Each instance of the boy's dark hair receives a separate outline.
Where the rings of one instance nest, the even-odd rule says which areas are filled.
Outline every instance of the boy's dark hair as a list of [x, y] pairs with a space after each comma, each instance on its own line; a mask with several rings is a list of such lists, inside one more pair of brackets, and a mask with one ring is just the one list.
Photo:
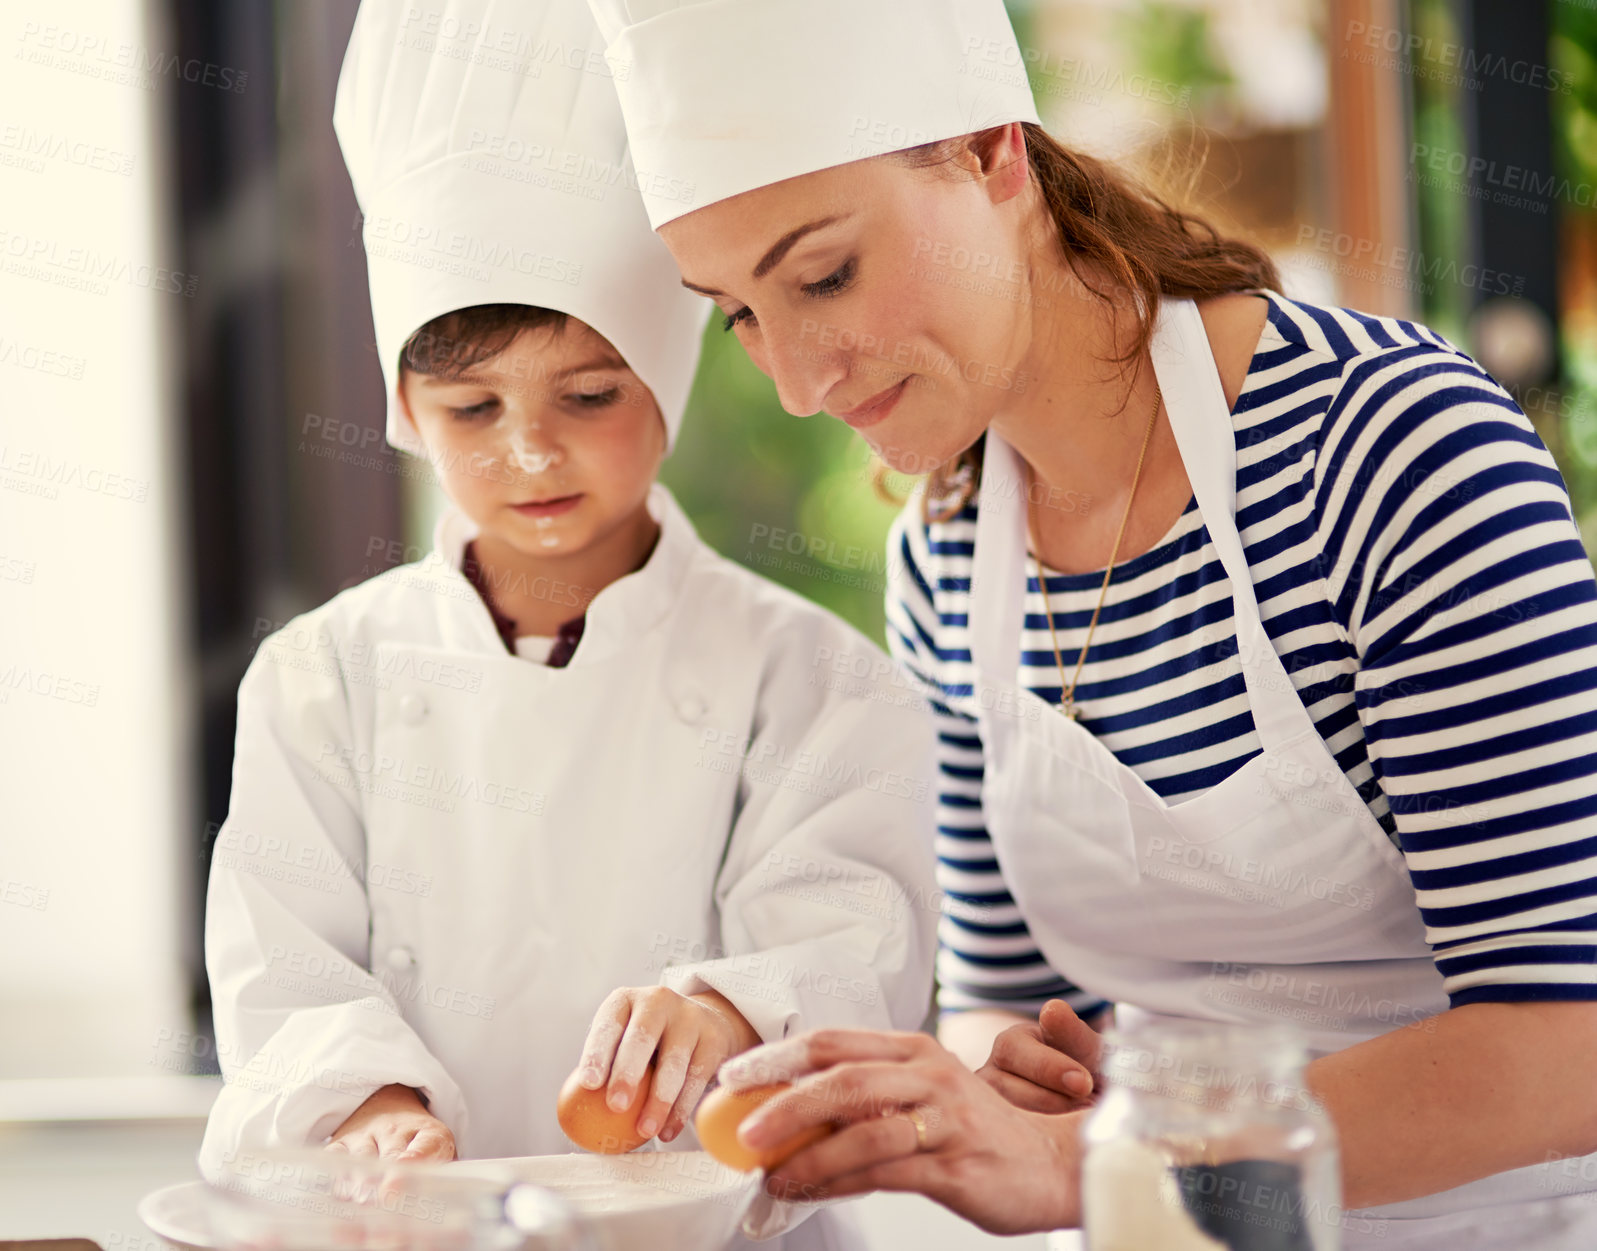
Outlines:
[[414, 332], [405, 343], [400, 354], [401, 370], [447, 379], [458, 377], [505, 350], [524, 331], [546, 329], [553, 336], [563, 332], [569, 315], [555, 310], [521, 304], [504, 303], [472, 306], [438, 316]]

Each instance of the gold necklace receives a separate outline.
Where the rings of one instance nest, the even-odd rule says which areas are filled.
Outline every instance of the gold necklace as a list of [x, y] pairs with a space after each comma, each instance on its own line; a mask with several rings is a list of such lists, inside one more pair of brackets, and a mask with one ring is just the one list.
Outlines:
[[1067, 683], [1040, 560], [1034, 551], [1032, 556], [1053, 650], [1061, 681], [1060, 712], [1074, 721], [1080, 716], [1073, 696], [1106, 596], [1141, 476], [1146, 454], [1162, 400], [1162, 391], [1156, 381], [1155, 403], [1149, 418], [1127, 502], [1106, 569], [1098, 598], [1074, 672]]

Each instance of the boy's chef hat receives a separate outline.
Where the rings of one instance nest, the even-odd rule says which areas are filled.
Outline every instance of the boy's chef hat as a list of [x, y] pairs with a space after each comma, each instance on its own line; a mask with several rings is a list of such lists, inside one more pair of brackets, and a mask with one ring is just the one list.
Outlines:
[[1023, 57], [1001, 0], [588, 0], [605, 37], [650, 219], [656, 228], [699, 207], [791, 177], [1012, 122], [1038, 122]]
[[369, 0], [361, 5], [338, 83], [333, 121], [362, 212], [377, 346], [389, 393], [388, 438], [393, 445], [420, 454], [421, 443], [398, 394], [400, 352], [408, 337], [436, 316], [475, 304], [516, 303], [556, 309], [582, 320], [610, 341], [655, 396], [673, 442], [696, 366], [708, 302], [682, 288], [673, 260], [648, 223], [601, 39], [582, 0], [437, 0], [421, 6]]

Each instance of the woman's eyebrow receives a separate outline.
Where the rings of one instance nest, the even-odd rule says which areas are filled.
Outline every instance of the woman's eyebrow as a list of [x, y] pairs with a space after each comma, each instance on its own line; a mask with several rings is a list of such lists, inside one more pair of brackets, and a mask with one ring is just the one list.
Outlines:
[[[752, 275], [755, 280], [762, 279], [783, 260], [792, 247], [808, 234], [846, 219], [850, 214], [830, 216], [807, 223], [790, 231], [779, 239], [765, 254], [753, 269]], [[720, 290], [701, 286], [683, 278], [682, 286], [704, 295], [713, 297], [725, 295]]]
[[754, 268], [752, 276], [756, 279], [761, 279], [777, 266], [796, 243], [806, 235], [842, 220], [843, 216], [833, 215], [800, 226], [784, 235], [771, 247]]

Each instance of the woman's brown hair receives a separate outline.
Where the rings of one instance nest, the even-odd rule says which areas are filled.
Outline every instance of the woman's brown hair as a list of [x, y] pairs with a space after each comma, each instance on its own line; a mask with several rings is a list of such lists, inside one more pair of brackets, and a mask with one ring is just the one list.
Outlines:
[[[1065, 260], [1084, 292], [1108, 305], [1113, 316], [1124, 310], [1138, 320], [1138, 333], [1122, 364], [1137, 360], [1150, 344], [1160, 296], [1201, 300], [1244, 290], [1279, 287], [1278, 270], [1266, 252], [1251, 243], [1221, 235], [1207, 220], [1174, 207], [1148, 187], [1106, 161], [1067, 149], [1038, 125], [1023, 124], [1028, 163], [1054, 223]], [[929, 473], [924, 500], [926, 518], [953, 516], [966, 505], [979, 483], [983, 441]], [[992, 130], [907, 150], [900, 158], [918, 169], [950, 162], [966, 144], [980, 146], [997, 138], [1001, 131]]]

